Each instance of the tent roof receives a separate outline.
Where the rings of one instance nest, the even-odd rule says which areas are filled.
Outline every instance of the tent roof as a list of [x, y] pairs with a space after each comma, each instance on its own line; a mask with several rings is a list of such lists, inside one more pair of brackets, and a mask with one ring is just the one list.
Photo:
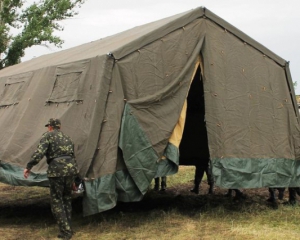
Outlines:
[[91, 58], [109, 53], [113, 53], [114, 57], [117, 59], [121, 58], [134, 51], [154, 41], [179, 28], [184, 26], [194, 20], [202, 17], [207, 18], [216, 23], [239, 38], [246, 43], [252, 46], [281, 65], [284, 66], [287, 62], [272, 52], [268, 49], [245, 34], [210, 11], [204, 7], [201, 7], [188, 11], [166, 18], [140, 26], [135, 27], [131, 29], [102, 39], [88, 43], [55, 53], [45, 55], [33, 59], [4, 69], [0, 71], [0, 77], [13, 75], [40, 69], [45, 67], [58, 65], [62, 64]]

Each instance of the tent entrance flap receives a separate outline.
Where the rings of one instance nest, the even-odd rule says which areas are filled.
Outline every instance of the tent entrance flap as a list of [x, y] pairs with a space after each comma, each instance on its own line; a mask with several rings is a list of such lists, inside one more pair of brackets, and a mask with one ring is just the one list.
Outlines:
[[205, 122], [205, 105], [204, 100], [203, 79], [202, 79], [200, 66], [198, 66], [196, 73], [191, 84], [187, 99], [187, 108], [185, 125], [183, 134], [181, 142], [179, 148], [180, 156], [179, 165], [197, 165], [200, 161], [208, 162], [209, 156], [207, 133]]

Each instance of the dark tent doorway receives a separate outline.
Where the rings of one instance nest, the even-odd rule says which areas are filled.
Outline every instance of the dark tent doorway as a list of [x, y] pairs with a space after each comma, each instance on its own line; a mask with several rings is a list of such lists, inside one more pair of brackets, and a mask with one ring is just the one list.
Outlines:
[[199, 165], [208, 163], [209, 155], [207, 133], [205, 122], [205, 108], [204, 95], [203, 82], [200, 67], [198, 67], [197, 71], [191, 84], [187, 99], [187, 109], [185, 125], [183, 134], [181, 142], [179, 147], [180, 157], [179, 161], [180, 165]]

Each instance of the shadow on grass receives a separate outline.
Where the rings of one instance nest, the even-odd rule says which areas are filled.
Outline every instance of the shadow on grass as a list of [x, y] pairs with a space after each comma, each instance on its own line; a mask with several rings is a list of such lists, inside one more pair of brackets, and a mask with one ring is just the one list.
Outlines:
[[258, 193], [254, 192], [249, 192], [249, 195], [246, 193], [244, 198], [238, 200], [233, 197], [226, 197], [223, 191], [218, 190], [215, 194], [211, 195], [207, 194], [196, 195], [188, 191], [187, 185], [184, 185], [181, 190], [169, 188], [165, 191], [159, 191], [149, 190], [141, 202], [133, 202], [127, 203], [119, 202], [115, 208], [88, 218], [92, 219], [105, 218], [116, 215], [116, 217], [119, 213], [134, 214], [136, 213], [142, 215], [148, 214], [153, 211], [162, 211], [166, 213], [175, 211], [180, 214], [192, 217], [204, 213], [210, 213], [218, 211], [221, 209], [229, 214], [234, 214], [244, 212], [260, 212], [274, 207], [266, 202], [267, 196], [267, 190], [262, 190]]
[[[196, 195], [188, 191], [188, 185], [183, 185], [178, 188], [169, 188], [165, 191], [159, 191], [149, 190], [144, 197], [142, 201], [138, 202], [132, 202], [128, 203], [118, 202], [116, 207], [107, 211], [84, 218], [82, 216], [82, 196], [75, 197], [72, 202], [73, 208], [73, 221], [81, 224], [94, 222], [104, 220], [120, 220], [120, 214], [135, 214], [147, 216], [155, 211], [168, 213], [175, 211], [183, 215], [192, 217], [204, 213], [209, 213], [217, 211], [221, 208], [228, 213], [245, 212], [260, 212], [273, 206], [268, 205], [266, 201], [266, 191], [256, 193], [254, 192], [246, 193], [246, 198], [235, 201], [233, 197], [228, 197], [224, 196], [224, 191], [218, 189], [215, 194], [211, 195], [206, 194]], [[51, 212], [49, 195], [41, 197], [0, 203], [0, 208], [1, 216], [0, 221], [1, 225], [20, 224], [28, 225], [28, 222], [35, 224], [45, 223], [49, 224], [53, 224], [54, 220]]]

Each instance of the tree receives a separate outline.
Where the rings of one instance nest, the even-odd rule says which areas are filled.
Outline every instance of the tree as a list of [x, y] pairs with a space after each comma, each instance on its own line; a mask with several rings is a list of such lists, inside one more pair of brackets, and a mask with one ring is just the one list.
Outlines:
[[[25, 0], [0, 0], [0, 69], [19, 63], [24, 54], [25, 49], [35, 45], [42, 45], [53, 44], [60, 48], [64, 41], [54, 34], [54, 31], [63, 31], [63, 27], [59, 23], [59, 21], [75, 16], [77, 14], [76, 9], [82, 5], [86, 0], [41, 0], [37, 3], [34, 3], [29, 6], [25, 7]], [[14, 35], [10, 34], [12, 29], [18, 29], [20, 33]]]

